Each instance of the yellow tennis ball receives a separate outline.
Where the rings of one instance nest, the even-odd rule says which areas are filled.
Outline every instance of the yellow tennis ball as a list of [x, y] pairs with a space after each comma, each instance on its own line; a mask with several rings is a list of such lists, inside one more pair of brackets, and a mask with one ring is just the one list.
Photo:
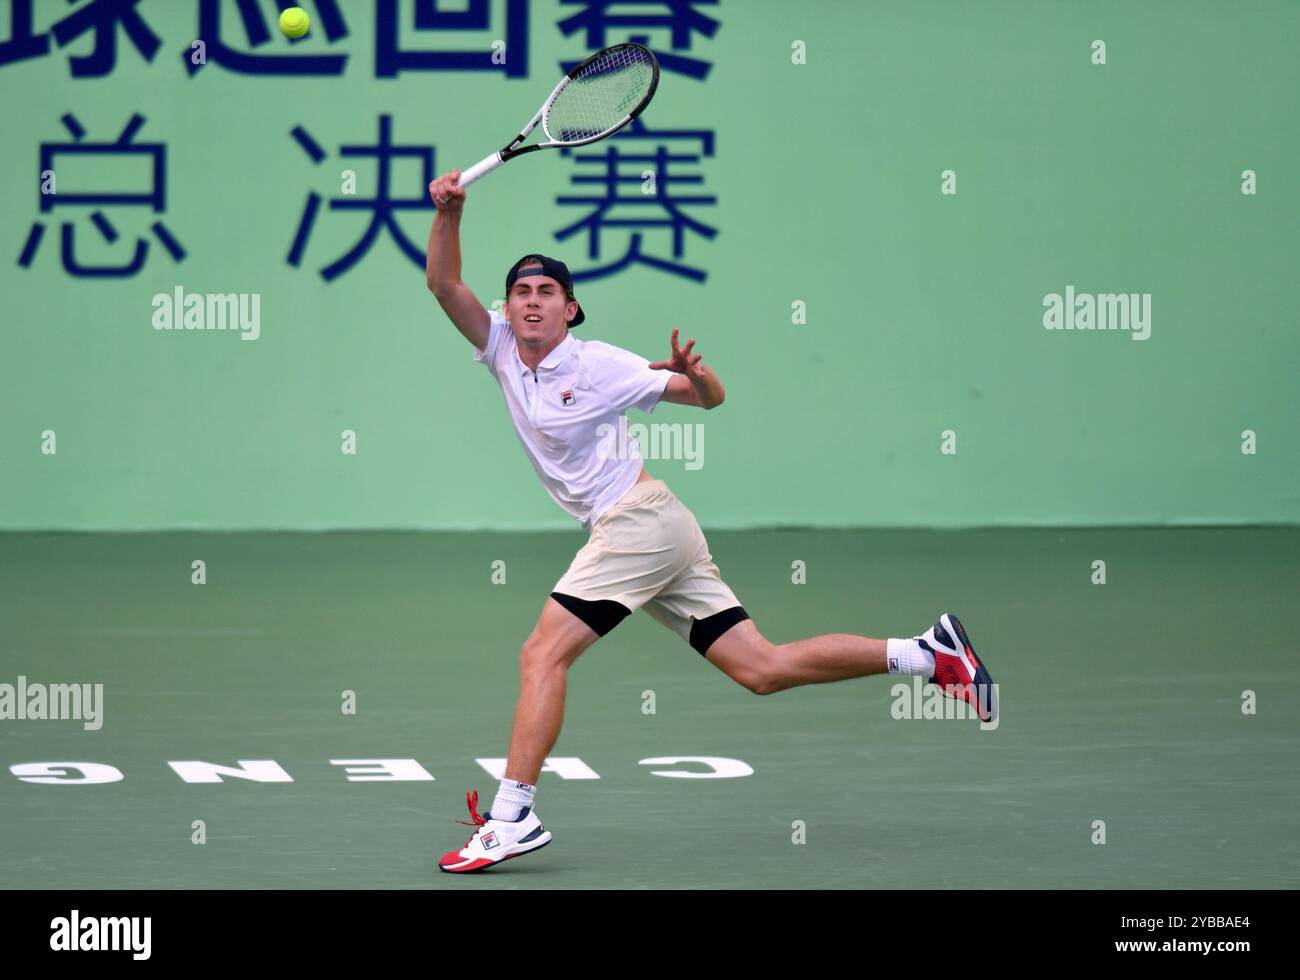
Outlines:
[[279, 19], [279, 27], [285, 35], [294, 39], [302, 37], [308, 32], [310, 25], [309, 15], [302, 7], [291, 7], [282, 12]]

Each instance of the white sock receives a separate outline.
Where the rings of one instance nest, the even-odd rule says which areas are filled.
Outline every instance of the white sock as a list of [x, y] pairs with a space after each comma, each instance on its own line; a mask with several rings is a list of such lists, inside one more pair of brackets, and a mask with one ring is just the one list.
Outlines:
[[525, 808], [532, 808], [537, 786], [506, 778], [501, 780], [497, 794], [489, 810], [491, 818], [510, 822], [517, 821]]
[[935, 673], [935, 662], [933, 654], [921, 647], [915, 638], [889, 638], [887, 642], [887, 661], [889, 673], [920, 675], [928, 678]]

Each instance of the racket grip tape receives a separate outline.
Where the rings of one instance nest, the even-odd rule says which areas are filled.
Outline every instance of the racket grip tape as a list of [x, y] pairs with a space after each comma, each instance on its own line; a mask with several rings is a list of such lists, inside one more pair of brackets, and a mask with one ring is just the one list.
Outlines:
[[460, 176], [458, 186], [466, 187], [497, 168], [503, 164], [500, 152], [498, 151], [480, 161], [467, 170], [463, 171]]

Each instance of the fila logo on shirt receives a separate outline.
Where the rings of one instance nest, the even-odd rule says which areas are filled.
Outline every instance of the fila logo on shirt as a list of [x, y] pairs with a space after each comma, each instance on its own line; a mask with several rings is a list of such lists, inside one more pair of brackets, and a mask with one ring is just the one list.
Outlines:
[[566, 390], [560, 393], [563, 406], [572, 406], [575, 402], [575, 398], [572, 390]]

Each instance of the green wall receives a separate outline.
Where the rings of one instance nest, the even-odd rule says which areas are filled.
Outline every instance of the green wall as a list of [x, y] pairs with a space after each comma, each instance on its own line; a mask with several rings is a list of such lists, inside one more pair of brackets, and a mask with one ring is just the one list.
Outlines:
[[[654, 130], [713, 130], [714, 156], [671, 170], [704, 178], [672, 193], [716, 195], [716, 206], [681, 205], [718, 235], [687, 234], [681, 261], [708, 273], [704, 283], [643, 266], [578, 285], [588, 322], [578, 331], [659, 360], [676, 325], [725, 381], [727, 404], [709, 413], [671, 405], [631, 421], [703, 424], [703, 463], [648, 461], [707, 526], [1078, 524], [1296, 522], [1300, 517], [1295, 308], [1300, 24], [1294, 3], [809, 3], [726, 0], [701, 10], [722, 26], [678, 53], [713, 65], [705, 81], [666, 71], [644, 122]], [[359, 196], [374, 194], [374, 163], [337, 156], [340, 144], [374, 144], [381, 112], [391, 114], [395, 143], [436, 146], [436, 171], [468, 166], [509, 139], [558, 80], [558, 62], [587, 54], [583, 35], [563, 36], [556, 23], [575, 11], [551, 0], [530, 4], [528, 78], [449, 70], [374, 77], [373, 2], [347, 0], [349, 38], [328, 44], [319, 27], [297, 48], [276, 35], [265, 51], [350, 54], [342, 78], [251, 77], [211, 64], [190, 78], [181, 57], [197, 32], [196, 2], [145, 0], [137, 9], [163, 42], [150, 64], [119, 29], [115, 70], [104, 78], [70, 78], [69, 56], [91, 51], [91, 37], [0, 68], [3, 329], [0, 333], [0, 529], [301, 528], [577, 528], [545, 495], [512, 430], [500, 393], [387, 232], [347, 274], [327, 283], [318, 271], [357, 243], [368, 215], [323, 209], [298, 268], [285, 262], [308, 193], [339, 198], [341, 170], [355, 169]], [[586, 213], [555, 200], [578, 192], [575, 162], [549, 151], [513, 162], [471, 188], [463, 227], [466, 280], [486, 303], [499, 296], [508, 264], [537, 249], [584, 269], [622, 256], [628, 232], [607, 228], [600, 262], [587, 258], [585, 235], [558, 242], [553, 233]], [[113, 141], [135, 111], [147, 119], [135, 141], [167, 143], [167, 211], [102, 206], [123, 237], [104, 243], [82, 205], [39, 212], [39, 144], [71, 140], [59, 117], [71, 111], [93, 141]], [[152, 297], [180, 286], [193, 293], [260, 293], [261, 334], [154, 330]], [[1150, 294], [1151, 334], [1044, 329], [1045, 295], [1077, 292]], [[82, 261], [120, 262], [137, 236], [153, 241], [145, 268], [131, 279], [76, 278], [59, 261], [59, 224], [74, 222]], [[140, 189], [139, 165], [83, 158], [56, 170], [58, 192]], [[487, 49], [502, 31], [409, 35], [412, 46]], [[394, 164], [394, 197], [424, 193], [418, 164]], [[432, 212], [406, 210], [397, 219], [422, 250]], [[176, 263], [147, 229], [162, 220], [188, 253]], [[28, 269], [17, 263], [33, 222], [49, 226]], [[299, 124], [329, 153], [316, 165], [289, 134]], [[35, 0], [37, 30], [66, 15], [66, 4]], [[648, 230], [646, 249], [671, 258], [669, 234]], [[654, 147], [641, 140], [602, 144], [585, 152]], [[357, 455], [340, 452], [341, 430], [356, 430]], [[955, 171], [957, 194], [941, 194], [944, 170]], [[44, 430], [56, 432], [57, 454], [41, 453]], [[941, 453], [943, 430], [955, 432], [956, 454]], [[806, 64], [792, 64], [793, 41], [806, 42]], [[1242, 194], [1244, 170], [1256, 172], [1256, 194]], [[1106, 64], [1092, 64], [1095, 39], [1106, 42]], [[661, 29], [649, 41], [661, 54], [672, 46]], [[806, 323], [791, 323], [793, 302], [806, 303]], [[1256, 432], [1256, 453], [1241, 452], [1246, 429]]]

